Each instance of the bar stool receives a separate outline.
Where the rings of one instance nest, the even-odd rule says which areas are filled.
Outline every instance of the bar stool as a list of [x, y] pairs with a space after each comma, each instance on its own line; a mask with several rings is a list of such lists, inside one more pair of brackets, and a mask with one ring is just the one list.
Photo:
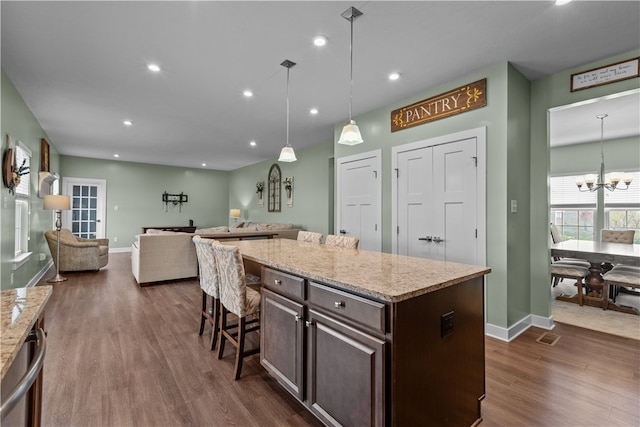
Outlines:
[[219, 329], [219, 315], [220, 311], [219, 288], [219, 277], [213, 248], [214, 240], [204, 239], [197, 235], [192, 238], [195, 247], [198, 260], [199, 278], [202, 296], [201, 319], [200, 317], [199, 337], [203, 334], [205, 323], [207, 320], [212, 327], [210, 345], [210, 350], [214, 349], [216, 345]]
[[347, 236], [327, 235], [326, 239], [325, 244], [329, 246], [335, 246], [349, 248], [357, 249], [359, 244], [359, 238], [354, 236]]
[[[259, 319], [255, 316], [259, 314], [261, 294], [253, 289], [247, 286], [242, 256], [238, 248], [233, 246], [223, 245], [214, 243], [213, 247], [216, 258], [220, 280], [220, 290], [219, 295], [221, 306], [220, 344], [218, 351], [218, 360], [223, 357], [225, 342], [229, 341], [236, 349], [236, 357], [233, 377], [235, 381], [240, 378], [244, 358], [259, 352], [259, 347], [245, 351], [245, 338], [247, 333], [260, 330]], [[238, 325], [229, 325], [227, 321], [228, 313], [234, 313], [238, 318]], [[247, 320], [247, 316], [254, 315], [252, 320]]]
[[322, 244], [323, 234], [321, 233], [307, 231], [299, 231], [297, 236], [297, 240], [306, 242]]

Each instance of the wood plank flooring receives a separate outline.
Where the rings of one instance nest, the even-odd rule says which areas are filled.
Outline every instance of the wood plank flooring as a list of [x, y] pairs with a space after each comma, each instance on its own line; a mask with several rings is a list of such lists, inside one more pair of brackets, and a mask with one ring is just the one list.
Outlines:
[[[320, 426], [319, 422], [267, 375], [256, 356], [247, 359], [240, 381], [232, 381], [233, 349], [230, 345], [223, 360], [207, 349], [208, 329], [202, 337], [198, 337], [200, 290], [196, 280], [179, 281], [140, 288], [132, 277], [129, 253], [110, 254], [108, 267], [96, 273], [65, 273], [68, 281], [56, 284], [46, 311], [47, 349], [44, 372], [43, 426]], [[483, 426], [640, 426], [640, 342], [559, 323], [552, 332], [561, 337], [553, 347], [535, 341], [545, 330], [531, 328], [510, 344], [486, 337], [486, 398], [482, 403]]]

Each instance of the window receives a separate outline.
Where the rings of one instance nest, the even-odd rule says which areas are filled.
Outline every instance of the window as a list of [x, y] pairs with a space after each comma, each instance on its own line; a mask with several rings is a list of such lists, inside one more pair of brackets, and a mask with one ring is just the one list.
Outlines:
[[628, 190], [616, 190], [612, 192], [605, 192], [605, 204], [604, 208], [605, 220], [605, 228], [615, 230], [635, 230], [634, 243], [640, 244], [640, 172], [633, 172], [629, 174], [634, 178]]
[[551, 217], [550, 221], [555, 224], [563, 240], [594, 240], [595, 219], [596, 217], [597, 194], [594, 192], [579, 192], [575, 184], [576, 176], [563, 176], [561, 177], [551, 177], [550, 185], [551, 203]]
[[[21, 182], [15, 187], [15, 247], [13, 265], [14, 270], [26, 262], [29, 258], [31, 252], [28, 252], [29, 232], [30, 227], [29, 224], [29, 200], [31, 184], [30, 179], [31, 173], [27, 173], [19, 177]], [[30, 162], [32, 154], [31, 150], [25, 145], [19, 141], [16, 143], [15, 160], [15, 164], [18, 168], [21, 166], [30, 167]]]
[[564, 240], [572, 239], [583, 240], [600, 240], [595, 234], [596, 214], [604, 215], [604, 228], [618, 230], [635, 229], [634, 243], [640, 243], [640, 172], [634, 172], [630, 174], [633, 180], [629, 189], [612, 191], [604, 190], [605, 205], [599, 208], [597, 204], [598, 192], [578, 192], [575, 182], [577, 176], [550, 177], [551, 213], [550, 221], [555, 224]]

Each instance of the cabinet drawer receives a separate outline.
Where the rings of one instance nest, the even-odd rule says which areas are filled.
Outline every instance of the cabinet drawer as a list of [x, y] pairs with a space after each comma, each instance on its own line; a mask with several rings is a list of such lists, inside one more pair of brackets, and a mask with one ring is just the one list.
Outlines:
[[312, 305], [322, 308], [329, 312], [353, 321], [359, 324], [367, 327], [374, 331], [385, 333], [385, 306], [384, 304], [328, 287], [318, 283], [310, 282], [309, 291], [309, 300]]
[[261, 275], [262, 279], [262, 284], [280, 294], [293, 297], [298, 299], [303, 300], [305, 295], [304, 290], [304, 279], [300, 277], [277, 271], [263, 266]]

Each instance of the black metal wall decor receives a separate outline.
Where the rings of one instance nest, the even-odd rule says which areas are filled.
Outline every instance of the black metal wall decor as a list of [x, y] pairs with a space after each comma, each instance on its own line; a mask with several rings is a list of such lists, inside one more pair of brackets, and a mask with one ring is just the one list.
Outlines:
[[281, 212], [281, 170], [277, 164], [273, 164], [269, 170], [268, 179], [268, 212]]
[[179, 210], [181, 213], [181, 208], [183, 203], [188, 203], [188, 195], [183, 193], [177, 194], [170, 194], [165, 191], [162, 196], [162, 200], [165, 205], [165, 211], [168, 211], [168, 206], [171, 202], [174, 206], [179, 205]]

